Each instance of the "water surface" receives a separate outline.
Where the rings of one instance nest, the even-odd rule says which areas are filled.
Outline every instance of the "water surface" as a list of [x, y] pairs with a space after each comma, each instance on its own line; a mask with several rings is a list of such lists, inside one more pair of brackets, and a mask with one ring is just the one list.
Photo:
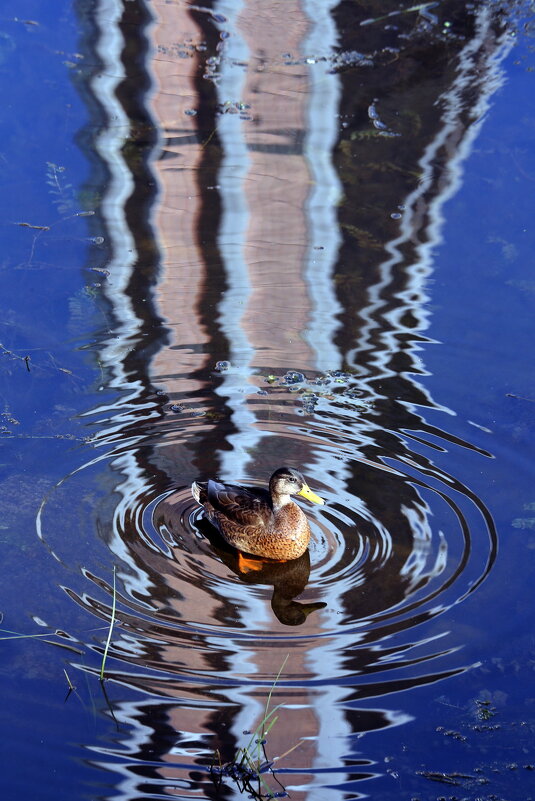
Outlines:
[[[527, 799], [531, 791], [533, 711], [530, 577], [534, 511], [531, 453], [534, 390], [531, 354], [533, 280], [528, 267], [533, 249], [530, 203], [535, 166], [531, 143], [533, 36], [529, 5], [445, 2], [422, 7], [324, 2], [195, 4], [104, 0], [90, 4], [64, 2], [59, 15], [30, 3], [4, 10], [0, 40], [0, 75], [11, 112], [3, 122], [2, 421], [3, 630], [46, 639], [4, 639], [6, 798], [25, 793], [41, 798], [240, 798], [231, 776], [218, 788], [209, 765], [230, 760], [260, 723], [273, 681], [272, 704], [283, 704], [265, 744], [268, 759], [287, 754], [264, 775], [268, 787], [297, 799], [398, 798]], [[310, 548], [301, 559], [248, 572], [207, 523], [190, 494], [191, 480], [213, 476], [261, 486], [281, 463], [299, 467], [327, 505], [305, 508], [313, 530]], [[98, 678], [112, 614], [115, 570], [116, 608], [104, 685]]]

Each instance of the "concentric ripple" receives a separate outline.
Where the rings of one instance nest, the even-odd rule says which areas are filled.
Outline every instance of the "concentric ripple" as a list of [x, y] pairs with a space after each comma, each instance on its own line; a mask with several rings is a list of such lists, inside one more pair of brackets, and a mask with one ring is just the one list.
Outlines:
[[[158, 692], [172, 690], [172, 677], [202, 682], [229, 681], [229, 665], [236, 662], [237, 654], [253, 647], [264, 651], [272, 642], [289, 649], [333, 647], [349, 662], [359, 650], [359, 683], [367, 672], [377, 680], [377, 673], [428, 661], [456, 649], [456, 645], [438, 650], [432, 645], [442, 634], [426, 635], [420, 627], [459, 602], [483, 580], [495, 557], [495, 536], [491, 520], [481, 503], [464, 487], [429, 463], [402, 458], [375, 462], [363, 457], [344, 461], [343, 470], [321, 477], [316, 465], [303, 466], [310, 484], [326, 499], [326, 507], [313, 507], [303, 502], [313, 531], [309, 549], [300, 559], [281, 564], [259, 559], [256, 570], [240, 568], [237, 552], [225, 544], [191, 496], [190, 484], [170, 489], [138, 466], [139, 452], [126, 448], [109, 460], [93, 461], [59, 483], [43, 504], [38, 517], [39, 536], [66, 570], [64, 590], [81, 607], [106, 623], [111, 618], [112, 562], [117, 569], [117, 622], [110, 656], [166, 677]], [[76, 540], [68, 542], [55, 522], [68, 511]], [[321, 678], [351, 684], [357, 677], [344, 669], [341, 674]], [[103, 638], [92, 634], [87, 645], [101, 654]], [[248, 682], [246, 671], [233, 669], [231, 682]], [[292, 679], [313, 683], [316, 677], [299, 675]], [[286, 428], [287, 435], [295, 437], [297, 427]], [[235, 480], [255, 484], [246, 475]], [[407, 654], [422, 645], [416, 657]], [[80, 630], [69, 634], [83, 640]], [[438, 664], [432, 677], [442, 674]]]
[[[386, 427], [373, 408], [358, 413], [337, 399], [319, 398], [312, 418], [296, 414], [295, 400], [277, 388], [267, 395], [249, 394], [244, 405], [254, 412], [254, 431], [245, 430], [245, 442], [255, 441], [254, 460], [238, 461], [246, 447], [232, 439], [235, 429], [218, 421], [216, 442], [231, 443], [229, 459], [206, 452], [211, 428], [204, 416], [146, 431], [133, 442], [131, 430], [103, 432], [96, 444], [108, 450], [60, 481], [44, 501], [38, 515], [38, 535], [52, 554], [60, 587], [70, 600], [62, 605], [61, 629], [82, 646], [84, 655], [73, 665], [98, 676], [113, 619], [105, 676], [141, 700], [114, 705], [118, 720], [129, 723], [118, 744], [102, 750], [102, 765], [108, 769], [130, 752], [134, 739], [148, 737], [151, 753], [142, 763], [142, 775], [154, 781], [160, 797], [212, 797], [210, 770], [216, 748], [230, 762], [262, 721], [267, 697], [280, 708], [281, 722], [269, 732], [268, 756], [292, 754], [277, 779], [277, 788], [304, 799], [314, 787], [323, 799], [326, 785], [360, 783], [381, 773], [370, 753], [347, 758], [349, 740], [362, 733], [399, 726], [411, 720], [410, 712], [388, 707], [383, 698], [461, 673], [472, 665], [462, 656], [463, 634], [452, 627], [448, 610], [464, 601], [481, 583], [493, 565], [497, 540], [491, 517], [478, 497], [426, 455], [427, 440], [440, 433], [416, 419], [407, 435]], [[309, 548], [301, 558], [284, 563], [259, 560], [246, 568], [209, 522], [191, 494], [191, 480], [212, 475], [250, 485], [265, 485], [271, 471], [283, 463], [300, 467], [311, 487], [327, 501], [323, 507], [300, 501], [313, 531]], [[135, 785], [140, 762], [124, 767]], [[468, 446], [443, 434], [448, 447]], [[147, 784], [138, 789], [139, 798], [147, 796]], [[193, 462], [206, 466], [199, 476]]]

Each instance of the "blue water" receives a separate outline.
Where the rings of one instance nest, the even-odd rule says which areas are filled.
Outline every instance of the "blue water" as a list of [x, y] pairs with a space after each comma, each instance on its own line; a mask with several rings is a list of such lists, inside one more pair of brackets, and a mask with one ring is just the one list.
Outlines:
[[[455, 187], [420, 228], [409, 204], [423, 183], [410, 177], [429, 142], [408, 119], [428, 126], [434, 82], [438, 96], [454, 81], [455, 71], [433, 74], [428, 94], [403, 94], [409, 85], [428, 86], [420, 74], [413, 11], [391, 19], [408, 38], [396, 74], [389, 54], [364, 67], [353, 52], [364, 44], [350, 7], [306, 6], [316, 24], [301, 51], [264, 61], [272, 82], [304, 64], [311, 79], [303, 149], [270, 102], [262, 68], [240, 66], [247, 27], [232, 4], [189, 14], [206, 36], [196, 51], [198, 60], [221, 56], [220, 78], [199, 78], [191, 91], [196, 116], [158, 117], [157, 52], [181, 65], [192, 55], [191, 39], [177, 28], [175, 50], [156, 49], [157, 24], [166, 4], [42, 4], [6, 2], [0, 21], [2, 263], [1, 278], [1, 484], [3, 737], [0, 786], [5, 799], [216, 798], [208, 768], [216, 748], [229, 761], [258, 723], [270, 687], [284, 663], [272, 702], [284, 704], [266, 745], [271, 758], [306, 739], [281, 762], [276, 776], [292, 798], [467, 799], [526, 801], [533, 795], [533, 675], [532, 592], [535, 504], [533, 492], [533, 301], [531, 201], [535, 169], [532, 141], [534, 41], [524, 7], [508, 8], [508, 33], [494, 45], [499, 79], [485, 109], [462, 158], [453, 144], [441, 179]], [[235, 554], [209, 535], [188, 491], [192, 479], [216, 474], [259, 485], [284, 460], [299, 467], [328, 504], [319, 511], [307, 507], [313, 534], [309, 560], [289, 569], [268, 565], [258, 577], [238, 571]], [[184, 120], [198, 119], [199, 160], [192, 169], [202, 204], [190, 227], [201, 257], [191, 256], [187, 217], [176, 204], [172, 229], [165, 229], [164, 192], [183, 186], [193, 135]], [[214, 110], [239, 82], [241, 72], [257, 75], [257, 93], [237, 98], [281, 125], [264, 143], [261, 124]], [[281, 238], [278, 204], [285, 202], [261, 157], [278, 149], [289, 176], [289, 206], [304, 213], [287, 219], [288, 238]], [[98, 680], [111, 612], [113, 566], [117, 569], [118, 602], [104, 686]], [[390, 131], [402, 129], [401, 137], [372, 140], [371, 101]], [[345, 59], [324, 56], [334, 23], [347, 46]], [[464, 3], [430, 9], [463, 30]], [[388, 22], [368, 26], [370, 38], [394, 47]], [[175, 229], [187, 242], [174, 260], [166, 244]], [[433, 19], [420, 34], [443, 54]], [[295, 394], [282, 378], [288, 369], [304, 373]], [[244, 797], [230, 778], [219, 797]], [[454, 63], [463, 44], [453, 39], [445, 63]], [[161, 166], [179, 165], [166, 190]], [[114, 67], [101, 64], [123, 38]], [[414, 238], [396, 240], [405, 223], [413, 225]], [[406, 75], [395, 94], [387, 89], [393, 75]], [[231, 361], [229, 374], [213, 372], [217, 360]], [[400, 256], [390, 274], [384, 265], [393, 252]], [[388, 215], [405, 204], [400, 225]], [[203, 274], [198, 296], [185, 294]], [[375, 18], [385, 11], [374, 6], [361, 12]], [[104, 55], [96, 45], [113, 32]], [[399, 159], [406, 177], [387, 167]], [[294, 203], [293, 188], [310, 187]], [[264, 203], [255, 208], [251, 183]], [[289, 262], [277, 272], [281, 252]]]

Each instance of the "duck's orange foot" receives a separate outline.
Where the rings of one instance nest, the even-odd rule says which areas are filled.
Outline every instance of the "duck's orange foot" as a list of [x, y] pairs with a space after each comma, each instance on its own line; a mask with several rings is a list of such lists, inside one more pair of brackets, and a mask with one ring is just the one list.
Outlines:
[[276, 564], [282, 564], [289, 560], [281, 560], [258, 556], [250, 555], [246, 555], [241, 552], [238, 552], [238, 567], [241, 572], [260, 572], [264, 567]]
[[261, 557], [247, 556], [240, 552], [238, 552], [238, 568], [241, 573], [256, 572], [261, 571], [264, 566], [264, 561]]

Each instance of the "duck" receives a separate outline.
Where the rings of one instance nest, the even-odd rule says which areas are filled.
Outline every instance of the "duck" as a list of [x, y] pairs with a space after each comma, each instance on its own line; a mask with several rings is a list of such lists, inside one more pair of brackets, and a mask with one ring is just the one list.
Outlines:
[[[239, 485], [224, 483], [211, 479], [206, 482], [192, 482], [192, 497], [203, 507], [208, 518], [217, 528], [226, 542], [241, 552], [258, 557], [280, 561], [296, 559], [302, 556], [308, 548], [311, 533], [307, 519], [301, 508], [291, 500], [291, 496], [300, 496], [316, 504], [324, 504], [324, 500], [310, 489], [300, 471], [291, 467], [280, 467], [270, 477], [268, 489], [243, 487]], [[254, 570], [254, 566], [248, 568]]]

